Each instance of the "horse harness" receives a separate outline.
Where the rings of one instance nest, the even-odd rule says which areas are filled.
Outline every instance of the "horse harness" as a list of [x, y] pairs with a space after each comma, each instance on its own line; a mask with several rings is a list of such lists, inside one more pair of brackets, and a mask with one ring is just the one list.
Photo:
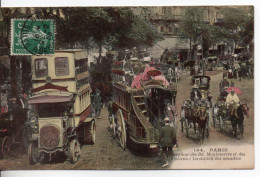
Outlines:
[[[199, 119], [201, 120], [206, 120], [207, 116], [205, 107], [195, 107], [197, 108], [193, 108], [193, 116], [201, 118]], [[204, 113], [203, 111], [204, 109]]]
[[240, 105], [238, 104], [234, 105], [230, 105], [229, 110], [230, 108], [230, 115], [233, 116], [233, 115], [237, 118], [238, 118], [237, 111], [237, 110]]

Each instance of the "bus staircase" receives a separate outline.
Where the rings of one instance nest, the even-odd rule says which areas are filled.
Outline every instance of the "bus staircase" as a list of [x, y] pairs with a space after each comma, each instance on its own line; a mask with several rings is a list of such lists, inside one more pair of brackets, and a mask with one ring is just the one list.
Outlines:
[[[145, 102], [145, 91], [143, 90], [138, 90], [131, 93], [131, 101], [132, 107], [137, 119], [138, 119], [141, 125], [141, 126], [136, 123], [136, 121], [134, 121], [134, 125], [130, 125], [130, 128], [134, 129], [131, 131], [133, 136], [134, 137], [139, 139], [139, 141], [142, 140], [138, 138], [142, 137], [143, 140], [147, 142], [152, 142], [157, 143], [158, 141], [159, 136], [159, 132], [155, 127], [154, 125], [159, 125], [159, 124], [158, 120], [155, 124], [150, 122], [148, 112], [149, 108]], [[150, 114], [154, 114], [150, 111], [149, 110]]]

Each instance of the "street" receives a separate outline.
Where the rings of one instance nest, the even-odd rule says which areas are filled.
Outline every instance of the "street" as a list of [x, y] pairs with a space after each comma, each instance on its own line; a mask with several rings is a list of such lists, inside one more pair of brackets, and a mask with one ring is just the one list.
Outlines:
[[[0, 169], [3, 170], [56, 170], [71, 170], [82, 169], [105, 170], [134, 169], [162, 169], [162, 159], [160, 155], [156, 156], [144, 156], [136, 155], [128, 149], [125, 151], [122, 150], [116, 140], [113, 138], [109, 129], [109, 125], [107, 108], [102, 108], [101, 119], [96, 119], [96, 143], [93, 145], [84, 145], [81, 149], [81, 156], [78, 162], [72, 165], [69, 160], [60, 156], [50, 162], [45, 162], [42, 164], [30, 165], [27, 154], [23, 148], [18, 145], [12, 147], [10, 154], [7, 158], [0, 160]], [[195, 134], [188, 138], [187, 138], [184, 132], [181, 132], [181, 125], [179, 121], [178, 122], [177, 138], [179, 147], [174, 149], [174, 151], [196, 147], [201, 147], [211, 145], [254, 145], [254, 79], [247, 79], [240, 81], [233, 79], [232, 80], [235, 86], [240, 88], [243, 94], [239, 96], [240, 100], [247, 99], [250, 117], [245, 119], [245, 128], [243, 137], [234, 138], [232, 135], [232, 130], [231, 126], [226, 126], [225, 131], [221, 133], [218, 129], [212, 126], [212, 119], [210, 119], [209, 138], [204, 140], [204, 144], [201, 145]], [[180, 108], [184, 99], [189, 99], [191, 86], [190, 85], [190, 78], [189, 73], [185, 73], [181, 76], [181, 80], [177, 84], [177, 95], [176, 102], [178, 117], [180, 116]], [[212, 103], [214, 104], [219, 93], [219, 84], [222, 78], [222, 70], [210, 71], [205, 74], [211, 76], [210, 89], [213, 99]]]

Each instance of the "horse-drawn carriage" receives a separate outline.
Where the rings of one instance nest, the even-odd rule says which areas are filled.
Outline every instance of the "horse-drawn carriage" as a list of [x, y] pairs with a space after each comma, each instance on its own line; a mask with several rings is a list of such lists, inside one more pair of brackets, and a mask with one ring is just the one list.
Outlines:
[[210, 86], [210, 77], [208, 76], [198, 75], [191, 77], [191, 81], [190, 85], [192, 86], [196, 85], [198, 86], [200, 91], [202, 95], [202, 100], [205, 100], [210, 108], [212, 106], [212, 102], [211, 100], [212, 96], [210, 94], [210, 90], [209, 92]]
[[213, 71], [217, 69], [217, 60], [218, 60], [217, 56], [210, 56], [212, 57], [208, 57], [207, 64], [207, 70], [209, 71]]
[[189, 99], [191, 100], [184, 100], [182, 105], [181, 112], [181, 120], [182, 130], [183, 132], [185, 128], [185, 131], [188, 138], [189, 136], [189, 129], [193, 127], [195, 133], [196, 135], [197, 129], [199, 129], [201, 142], [203, 142], [206, 132], [206, 137], [210, 136], [209, 135], [209, 122], [210, 114], [209, 109], [211, 106], [211, 97], [209, 93], [210, 81], [210, 77], [208, 76], [193, 76], [191, 80], [191, 85], [196, 87], [201, 94], [201, 99], [196, 101]]
[[0, 153], [0, 157], [4, 157], [9, 154], [10, 148], [11, 150], [11, 145], [17, 142], [22, 143], [23, 137], [23, 127], [26, 120], [27, 109], [25, 109], [24, 100], [20, 97], [11, 97], [10, 94], [10, 89], [9, 84], [5, 84], [1, 86], [0, 91], [0, 103], [1, 107], [0, 118], [0, 148], [1, 146]]
[[[112, 71], [113, 81], [113, 104], [112, 108], [113, 112], [110, 118], [112, 125], [113, 134], [123, 149], [127, 147], [137, 152], [150, 153], [157, 153], [159, 149], [159, 131], [165, 117], [169, 117], [174, 124], [176, 122], [175, 105], [175, 99], [177, 91], [175, 85], [170, 85], [160, 71], [152, 67], [145, 68], [144, 72], [137, 75], [131, 74], [131, 69], [120, 65], [115, 65]], [[130, 71], [130, 75], [134, 75], [136, 77], [130, 78], [126, 78]]]
[[226, 99], [228, 92], [237, 87], [231, 87], [227, 88], [221, 89], [221, 93], [212, 109], [213, 127], [218, 127], [220, 131], [220, 132], [224, 132], [224, 130], [226, 130], [228, 126], [232, 126], [233, 130], [233, 134], [235, 138], [237, 135], [237, 126], [239, 127], [240, 131], [240, 132], [243, 136], [244, 128], [244, 115], [250, 116], [249, 115], [249, 109], [246, 102], [241, 102], [238, 104], [234, 102], [231, 102], [227, 107]]
[[216, 127], [218, 124], [219, 126], [220, 131], [223, 131], [224, 124], [227, 125], [231, 125], [231, 123], [228, 114], [228, 110], [226, 104], [226, 98], [227, 94], [228, 94], [226, 90], [222, 90], [220, 96], [218, 97], [216, 102], [212, 109], [213, 127]]

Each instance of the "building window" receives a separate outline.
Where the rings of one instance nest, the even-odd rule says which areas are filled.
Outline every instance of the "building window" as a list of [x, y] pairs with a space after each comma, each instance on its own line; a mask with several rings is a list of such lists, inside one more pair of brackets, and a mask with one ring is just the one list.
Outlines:
[[40, 59], [36, 59], [35, 62], [35, 73], [36, 77], [44, 77], [48, 75], [48, 62], [46, 58], [38, 58]]
[[162, 7], [162, 14], [165, 15], [166, 13], [166, 7]]
[[55, 72], [56, 76], [62, 76], [69, 75], [69, 69], [68, 58], [66, 57], [56, 57], [55, 60]]
[[164, 32], [164, 26], [161, 26], [160, 28], [160, 32]]

